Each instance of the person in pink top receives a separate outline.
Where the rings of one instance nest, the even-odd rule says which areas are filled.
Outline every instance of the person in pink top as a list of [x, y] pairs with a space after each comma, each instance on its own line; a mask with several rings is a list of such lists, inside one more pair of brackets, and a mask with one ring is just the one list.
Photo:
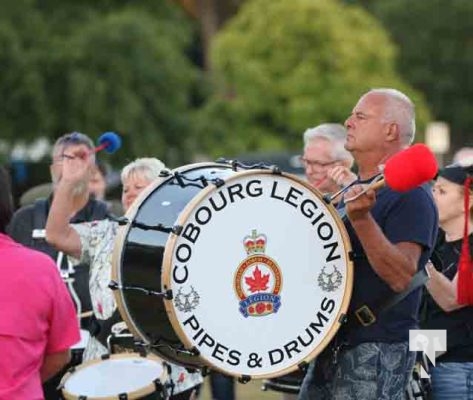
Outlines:
[[47, 255], [27, 248], [12, 240], [5, 232], [13, 211], [11, 192], [7, 173], [0, 167], [0, 349], [0, 400], [31, 400], [44, 399], [41, 383], [59, 372], [70, 360], [69, 348], [80, 340], [80, 333], [74, 306], [55, 264]]

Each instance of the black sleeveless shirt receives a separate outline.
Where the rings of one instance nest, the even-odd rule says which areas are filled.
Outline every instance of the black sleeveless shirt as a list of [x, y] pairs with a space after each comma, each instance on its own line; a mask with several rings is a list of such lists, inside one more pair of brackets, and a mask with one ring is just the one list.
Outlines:
[[[473, 362], [473, 306], [467, 306], [451, 312], [446, 312], [441, 309], [426, 289], [425, 291], [422, 329], [447, 329], [447, 352], [436, 359], [440, 362]], [[437, 270], [448, 278], [452, 281], [457, 272], [462, 243], [462, 239], [451, 242], [446, 242], [442, 234], [431, 258], [432, 262]], [[473, 250], [473, 234], [469, 235], [470, 249]]]

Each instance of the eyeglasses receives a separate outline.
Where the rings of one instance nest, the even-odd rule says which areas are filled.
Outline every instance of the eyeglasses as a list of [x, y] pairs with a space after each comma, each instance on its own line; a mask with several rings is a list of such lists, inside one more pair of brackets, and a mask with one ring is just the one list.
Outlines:
[[53, 163], [61, 163], [65, 160], [63, 159], [74, 159], [74, 157], [63, 153], [63, 154], [58, 155], [57, 157], [53, 158]]
[[317, 168], [321, 169], [329, 167], [333, 165], [339, 161], [339, 160], [330, 161], [328, 162], [324, 162], [317, 160], [312, 160], [305, 158], [302, 156], [300, 156], [300, 160], [302, 164], [305, 168], [311, 167], [312, 168]]

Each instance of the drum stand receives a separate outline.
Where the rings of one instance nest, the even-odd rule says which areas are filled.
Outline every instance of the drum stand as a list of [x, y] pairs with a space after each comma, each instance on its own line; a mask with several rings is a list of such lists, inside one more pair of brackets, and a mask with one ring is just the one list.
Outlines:
[[73, 286], [74, 281], [75, 281], [73, 277], [75, 270], [73, 266], [68, 257], [66, 257], [67, 265], [67, 269], [63, 269], [62, 265], [64, 257], [64, 252], [60, 251], [57, 256], [56, 265], [61, 276], [61, 277], [66, 284], [76, 307], [76, 312], [78, 320], [80, 325], [81, 320], [82, 308], [81, 302], [78, 295]]

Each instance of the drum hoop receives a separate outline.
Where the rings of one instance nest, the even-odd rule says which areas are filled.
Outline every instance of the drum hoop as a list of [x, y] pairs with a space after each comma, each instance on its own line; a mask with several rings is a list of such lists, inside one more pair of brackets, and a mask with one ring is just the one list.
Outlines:
[[[160, 362], [163, 366], [163, 370], [159, 379], [163, 384], [167, 378], [167, 372], [162, 360], [158, 357], [152, 354], [142, 355], [138, 353], [123, 353], [112, 355], [105, 359], [98, 358], [96, 359], [90, 360], [70, 369], [61, 379], [59, 387], [61, 388], [62, 394], [66, 400], [79, 400], [81, 395], [77, 396], [68, 392], [65, 388], [65, 384], [68, 379], [77, 372], [90, 366], [112, 359], [133, 359], [142, 358]], [[151, 394], [157, 389], [153, 381], [150, 384], [131, 392], [126, 393], [129, 399], [136, 399], [149, 394]], [[117, 395], [109, 396], [92, 397], [91, 400], [109, 400], [118, 399], [118, 393]]]
[[[208, 167], [221, 167], [226, 164], [221, 164], [213, 162], [204, 162], [200, 163], [196, 163], [183, 166], [171, 170], [171, 175], [164, 177], [159, 177], [144, 189], [135, 200], [125, 214], [125, 218], [129, 221], [126, 225], [119, 226], [112, 254], [112, 264], [111, 279], [121, 285], [120, 266], [122, 262], [124, 243], [130, 230], [131, 223], [136, 217], [143, 203], [149, 196], [153, 192], [160, 186], [164, 184], [173, 178], [173, 173], [190, 171], [196, 169]], [[113, 293], [119, 313], [130, 331], [134, 336], [142, 339], [147, 345], [151, 344], [147, 337], [135, 323], [126, 303], [123, 294], [123, 290], [114, 290]], [[163, 357], [170, 362], [175, 362], [177, 361]], [[164, 265], [164, 255], [163, 257], [163, 267]]]
[[[347, 232], [342, 220], [334, 207], [330, 204], [326, 204], [321, 193], [305, 181], [293, 174], [283, 172], [276, 175], [283, 176], [300, 184], [317, 196], [327, 206], [326, 208], [333, 218], [339, 230], [339, 232], [345, 245], [345, 258], [347, 261], [347, 274], [343, 300], [342, 300], [338, 314], [334, 319], [335, 322], [316, 348], [300, 362], [309, 362], [325, 349], [340, 328], [343, 320], [342, 316], [347, 314], [352, 292], [353, 282], [353, 263], [350, 256], [351, 248], [351, 243]], [[171, 233], [167, 241], [163, 257], [162, 276], [162, 284], [171, 287], [172, 258], [178, 237], [178, 235]], [[209, 185], [197, 194], [186, 206], [180, 214], [176, 222], [177, 225], [184, 226], [190, 215], [200, 204], [204, 198], [212, 192], [221, 188], [214, 185]], [[179, 323], [172, 300], [165, 300], [164, 302], [167, 313], [174, 330], [186, 349], [190, 350], [193, 346], [192, 342], [188, 339]], [[229, 184], [231, 181], [256, 174], [271, 175], [275, 174], [272, 170], [253, 169], [238, 172], [224, 179], [225, 185]], [[276, 373], [258, 374], [249, 376], [254, 379], [267, 379], [282, 376], [295, 371], [299, 368], [298, 365], [286, 368]], [[241, 375], [224, 370], [213, 364], [205, 357], [199, 356], [208, 367], [234, 377], [240, 377]]]

